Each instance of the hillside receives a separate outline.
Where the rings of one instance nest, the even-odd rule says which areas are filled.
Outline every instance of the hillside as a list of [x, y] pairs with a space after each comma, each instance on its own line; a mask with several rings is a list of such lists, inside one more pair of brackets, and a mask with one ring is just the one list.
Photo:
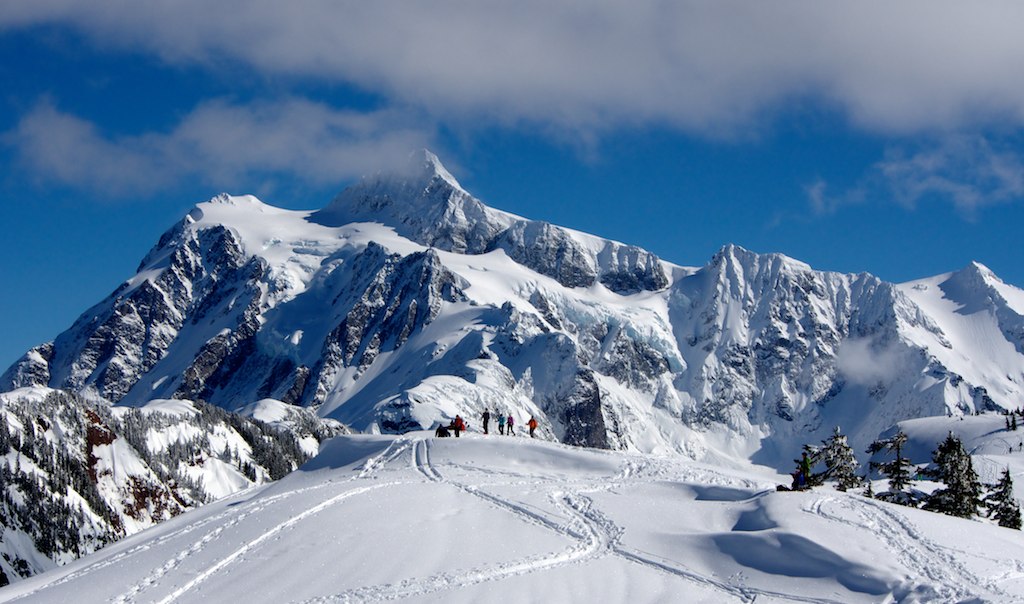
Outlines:
[[0, 590], [0, 600], [159, 602], [237, 601], [258, 602], [425, 601], [480, 602], [592, 601], [849, 602], [1017, 601], [1024, 598], [1024, 547], [1017, 531], [887, 504], [826, 488], [800, 493], [775, 492], [778, 476], [749, 469], [730, 469], [667, 457], [587, 450], [522, 438], [468, 434], [459, 439], [433, 439], [419, 432], [400, 436], [341, 436], [329, 442], [318, 457], [277, 483], [256, 487], [178, 517], [69, 565]]
[[256, 485], [281, 478], [318, 453], [320, 442], [345, 430], [341, 426], [321, 420], [307, 410], [295, 409], [268, 400], [253, 406], [244, 417], [207, 404], [181, 400], [155, 400], [139, 408], [115, 407], [65, 392], [36, 388], [0, 394], [0, 586], [56, 567], [195, 508]]

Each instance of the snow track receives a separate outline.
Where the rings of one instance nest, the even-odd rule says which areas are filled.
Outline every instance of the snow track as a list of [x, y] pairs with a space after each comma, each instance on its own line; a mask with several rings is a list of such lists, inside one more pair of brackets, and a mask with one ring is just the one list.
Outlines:
[[270, 528], [256, 539], [247, 543], [200, 574], [167, 597], [159, 601], [160, 604], [168, 604], [174, 601], [248, 552], [274, 537], [279, 533], [312, 516], [351, 497], [401, 483], [400, 481], [382, 483], [350, 490], [335, 496], [287, 521]]
[[[940, 601], [966, 601], [979, 597], [978, 590], [985, 590], [984, 600], [1008, 601], [1014, 598], [1002, 589], [997, 583], [970, 571], [961, 561], [967, 552], [955, 550], [939, 544], [924, 535], [908, 517], [893, 510], [891, 506], [868, 498], [836, 497], [819, 497], [804, 507], [805, 511], [836, 522], [859, 528], [871, 530], [879, 536], [905, 568], [921, 572], [924, 576], [921, 582], [942, 587], [929, 587], [928, 598]], [[858, 520], [851, 520], [843, 511], [855, 513]], [[1015, 567], [1020, 570], [1021, 564], [1018, 560]], [[829, 508], [838, 508], [838, 512], [832, 512]]]
[[[571, 564], [581, 564], [607, 556], [615, 556], [640, 566], [717, 591], [724, 600], [753, 602], [759, 595], [817, 604], [835, 604], [835, 600], [807, 598], [762, 590], [741, 588], [713, 579], [669, 561], [655, 560], [654, 556], [623, 548], [619, 543], [624, 530], [607, 517], [585, 493], [611, 490], [635, 482], [666, 476], [668, 472], [653, 460], [628, 459], [617, 474], [596, 487], [592, 481], [580, 480], [581, 489], [571, 489], [571, 483], [547, 483], [543, 488], [548, 491], [548, 499], [555, 509], [564, 513], [570, 519], [566, 522], [523, 503], [514, 501], [485, 491], [480, 483], [473, 485], [445, 477], [431, 462], [431, 439], [419, 439], [413, 446], [411, 461], [413, 468], [429, 481], [453, 487], [482, 500], [514, 516], [525, 523], [541, 527], [574, 542], [567, 549], [495, 565], [454, 572], [445, 572], [392, 584], [366, 586], [331, 595], [306, 600], [303, 604], [321, 604], [329, 602], [373, 602], [401, 600], [545, 571]], [[732, 484], [717, 474], [715, 482]], [[523, 483], [536, 485], [536, 480]]]
[[[407, 439], [396, 439], [379, 454], [371, 457], [364, 463], [358, 474], [342, 482], [325, 482], [259, 498], [255, 494], [266, 487], [256, 488], [232, 498], [240, 500], [229, 504], [220, 512], [161, 535], [153, 540], [118, 553], [53, 581], [50, 586], [59, 585], [70, 582], [99, 570], [124, 563], [129, 559], [208, 527], [213, 528], [151, 572], [112, 601], [118, 604], [130, 604], [147, 591], [160, 585], [163, 578], [174, 571], [190, 558], [198, 555], [232, 529], [240, 526], [250, 519], [282, 502], [302, 495], [332, 487], [340, 487], [357, 480], [370, 478], [379, 470], [401, 456], [413, 446]], [[269, 528], [258, 538], [246, 543], [159, 602], [163, 604], [172, 602], [248, 552], [284, 530], [316, 514], [351, 497], [390, 486], [401, 484], [407, 481], [391, 481], [344, 491], [284, 522]], [[36, 592], [29, 592], [16, 599], [27, 598]], [[236, 506], [247, 506], [241, 511], [236, 510]]]
[[[255, 489], [150, 531], [59, 573], [0, 590], [0, 603], [29, 596], [38, 601], [92, 601], [176, 604], [215, 600], [299, 603], [417, 601], [627, 601], [803, 602], [809, 604], [834, 604], [838, 602], [1024, 601], [1024, 548], [1014, 544], [1015, 533], [978, 523], [908, 511], [872, 500], [825, 490], [781, 495], [769, 490], [756, 473], [710, 467], [682, 460], [584, 450], [525, 439], [501, 440], [472, 435], [460, 440], [436, 440], [420, 435], [343, 437], [322, 451], [320, 461], [273, 485]], [[964, 532], [953, 540], [943, 533], [957, 526]], [[987, 532], [998, 549], [973, 534]], [[458, 528], [455, 533], [437, 531], [439, 525]]]
[[[244, 544], [159, 602], [161, 604], [168, 604], [174, 601], [250, 551], [287, 529], [349, 498], [383, 488], [403, 483], [405, 481], [391, 481], [345, 491], [285, 521], [267, 529], [257, 538]], [[116, 601], [120, 604], [132, 603], [135, 596], [147, 587], [158, 583], [159, 578], [188, 557], [202, 550], [207, 544], [216, 539], [227, 529], [240, 523], [248, 517], [262, 511], [284, 499], [326, 487], [333, 483], [323, 483], [307, 488], [294, 490], [268, 498], [252, 508], [234, 517], [226, 524], [213, 531], [171, 560], [141, 584]], [[410, 449], [412, 444], [404, 439], [397, 439], [378, 455], [369, 458], [359, 473], [345, 482], [368, 478]]]
[[482, 491], [478, 488], [445, 478], [430, 462], [430, 441], [425, 439], [417, 442], [413, 449], [412, 461], [417, 471], [431, 481], [451, 486], [485, 501], [515, 516], [524, 522], [548, 529], [576, 542], [565, 550], [496, 565], [476, 568], [465, 571], [440, 573], [424, 578], [407, 580], [394, 584], [363, 587], [333, 595], [307, 600], [307, 603], [387, 601], [431, 594], [443, 590], [469, 586], [537, 572], [610, 554], [622, 531], [594, 508], [590, 499], [577, 493], [555, 491], [550, 494], [551, 501], [572, 518], [568, 525], [563, 525], [545, 515], [531, 510], [526, 506]]

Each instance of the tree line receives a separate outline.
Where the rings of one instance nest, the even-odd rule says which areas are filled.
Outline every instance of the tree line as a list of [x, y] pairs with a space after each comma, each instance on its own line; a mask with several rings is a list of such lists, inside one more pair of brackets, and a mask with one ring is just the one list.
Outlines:
[[[1013, 494], [1013, 482], [1008, 467], [995, 484], [983, 484], [974, 469], [972, 459], [959, 438], [950, 432], [932, 453], [931, 464], [920, 470], [904, 453], [909, 438], [901, 429], [893, 436], [874, 440], [865, 452], [873, 455], [884, 454], [890, 458], [884, 461], [872, 461], [868, 466], [888, 480], [888, 491], [875, 493], [868, 476], [859, 474], [860, 466], [846, 437], [837, 426], [832, 436], [818, 445], [804, 445], [802, 458], [796, 461], [798, 468], [794, 475], [794, 488], [801, 482], [808, 488], [822, 484], [827, 480], [835, 481], [840, 491], [865, 486], [864, 495], [881, 500], [964, 518], [979, 516], [990, 518], [1000, 526], [1020, 530], [1022, 525], [1020, 507]], [[944, 485], [928, 494], [913, 488], [915, 481], [921, 479], [933, 480]], [[820, 463], [826, 468], [816, 473], [813, 468]], [[805, 473], [801, 480], [796, 479], [799, 472]]]

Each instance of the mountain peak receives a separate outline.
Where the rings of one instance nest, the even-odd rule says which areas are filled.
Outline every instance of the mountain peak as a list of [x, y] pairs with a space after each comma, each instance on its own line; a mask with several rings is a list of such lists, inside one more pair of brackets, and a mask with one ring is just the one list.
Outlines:
[[745, 269], [751, 269], [761, 265], [771, 265], [792, 270], [803, 272], [812, 270], [810, 266], [805, 263], [780, 253], [763, 254], [751, 251], [741, 246], [730, 243], [723, 246], [712, 258], [710, 262], [710, 266], [739, 266]]
[[962, 290], [984, 291], [991, 289], [993, 284], [1001, 284], [1002, 282], [989, 268], [977, 261], [972, 261], [963, 268], [950, 274], [943, 284], [945, 288], [958, 288]]
[[455, 178], [444, 166], [437, 156], [426, 148], [422, 148], [410, 153], [404, 175], [414, 181], [429, 183], [436, 178], [440, 178], [456, 189], [462, 190], [461, 186]]
[[459, 252], [481, 252], [497, 233], [508, 227], [515, 220], [512, 216], [489, 208], [466, 192], [436, 156], [428, 150], [420, 149], [410, 154], [405, 165], [400, 168], [363, 178], [360, 182], [345, 189], [326, 207], [312, 215], [311, 221], [328, 226], [338, 226], [353, 222], [378, 222], [394, 228], [399, 234], [423, 245]]
[[994, 272], [985, 265], [977, 261], [971, 261], [961, 272], [973, 274], [979, 276], [987, 281], [994, 280], [1000, 281], [1000, 279], [996, 276]]
[[412, 217], [432, 217], [439, 212], [444, 213], [452, 204], [469, 195], [443, 165], [437, 156], [425, 148], [410, 153], [404, 165], [381, 171], [374, 175], [365, 177], [336, 196], [326, 207], [314, 214], [315, 221], [332, 227], [348, 222], [367, 220], [391, 223], [390, 218], [398, 218], [401, 223]]

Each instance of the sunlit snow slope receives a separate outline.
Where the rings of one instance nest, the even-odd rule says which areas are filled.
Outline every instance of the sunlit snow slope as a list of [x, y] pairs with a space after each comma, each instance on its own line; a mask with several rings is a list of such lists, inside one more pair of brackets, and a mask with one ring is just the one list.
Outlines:
[[578, 449], [519, 437], [466, 435], [458, 439], [432, 439], [421, 432], [400, 436], [341, 436], [328, 443], [321, 455], [281, 481], [247, 491], [176, 518], [69, 565], [0, 590], [0, 601], [99, 602], [338, 602], [386, 600], [472, 602], [744, 602], [1015, 601], [1024, 599], [1024, 546], [1017, 531], [896, 506], [825, 488], [799, 493], [775, 492], [776, 477], [667, 458]]

